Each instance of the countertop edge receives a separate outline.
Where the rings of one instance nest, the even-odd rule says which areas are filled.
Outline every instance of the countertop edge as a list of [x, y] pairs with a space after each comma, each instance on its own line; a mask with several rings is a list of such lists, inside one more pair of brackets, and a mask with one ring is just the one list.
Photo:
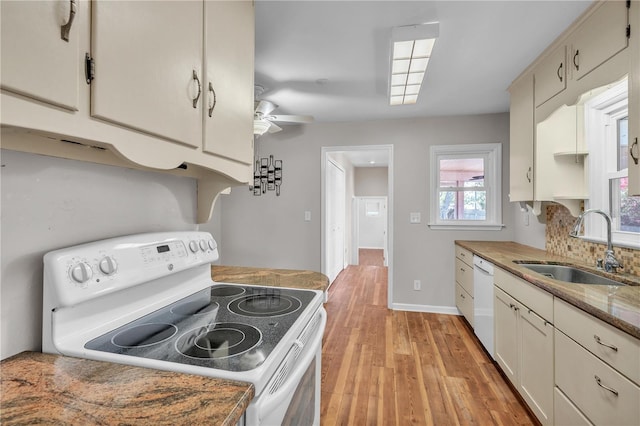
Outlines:
[[[455, 240], [454, 244], [466, 249], [499, 267], [520, 278], [540, 288], [601, 320], [614, 327], [636, 338], [640, 339], [640, 328], [626, 321], [600, 309], [582, 300], [577, 299], [556, 286], [551, 285], [544, 280], [532, 275], [526, 274], [510, 265], [503, 262], [474, 247], [474, 245], [485, 243], [485, 241], [477, 241]], [[551, 259], [550, 261], [561, 261], [573, 263], [578, 263], [574, 259], [564, 258], [560, 256], [547, 254], [544, 250], [537, 249], [517, 243], [504, 241], [506, 243], [517, 244], [528, 249], [539, 251], [541, 256], [543, 255]], [[501, 242], [495, 241], [490, 242], [494, 244]]]

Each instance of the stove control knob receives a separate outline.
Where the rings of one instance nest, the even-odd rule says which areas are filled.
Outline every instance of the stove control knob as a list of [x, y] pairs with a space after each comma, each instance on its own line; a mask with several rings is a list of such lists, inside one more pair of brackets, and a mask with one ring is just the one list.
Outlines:
[[105, 256], [99, 263], [99, 267], [102, 272], [106, 275], [110, 275], [116, 272], [117, 268], [117, 264], [115, 260], [111, 257], [109, 256]]
[[207, 249], [207, 243], [203, 238], [199, 243], [200, 248], [202, 251], [206, 251]]
[[88, 281], [92, 278], [93, 274], [92, 269], [90, 265], [84, 262], [81, 262], [72, 267], [70, 274], [73, 280], [79, 283], [84, 283]]
[[209, 240], [208, 243], [209, 248], [212, 250], [214, 250], [216, 247], [214, 240]]
[[198, 245], [196, 241], [190, 241], [189, 246], [191, 252], [196, 253], [198, 250]]

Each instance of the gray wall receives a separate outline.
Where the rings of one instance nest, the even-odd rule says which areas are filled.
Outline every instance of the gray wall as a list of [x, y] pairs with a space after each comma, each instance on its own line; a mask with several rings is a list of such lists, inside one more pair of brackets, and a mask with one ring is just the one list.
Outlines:
[[354, 170], [354, 187], [356, 196], [386, 196], [388, 193], [388, 167], [356, 167]]
[[25, 350], [39, 350], [41, 346], [42, 295], [42, 257], [47, 251], [89, 241], [127, 234], [172, 230], [194, 230], [196, 211], [196, 180], [154, 173], [2, 150], [1, 187], [2, 213], [1, 256], [2, 280], [0, 284], [0, 318], [1, 326], [0, 355], [2, 359]]
[[[234, 191], [222, 200], [222, 242], [225, 248], [221, 262], [228, 264], [320, 270], [320, 187], [321, 147], [394, 144], [394, 242], [390, 249], [394, 251], [393, 302], [399, 306], [409, 308], [416, 305], [450, 308], [454, 306], [454, 239], [483, 240], [512, 240], [515, 236], [513, 206], [508, 203], [509, 114], [504, 114], [378, 121], [359, 123], [318, 123], [301, 127], [287, 127], [282, 132], [261, 137], [257, 142], [261, 155], [273, 154], [284, 161], [282, 194], [279, 198], [272, 195], [252, 197], [248, 190]], [[428, 221], [428, 152], [431, 145], [486, 143], [501, 142], [503, 146], [503, 221], [507, 226], [501, 231], [453, 231], [431, 230], [425, 225]], [[422, 212], [422, 224], [409, 224], [409, 212]], [[413, 291], [413, 279], [422, 280], [422, 291]], [[312, 210], [312, 222], [304, 222], [304, 210]]]

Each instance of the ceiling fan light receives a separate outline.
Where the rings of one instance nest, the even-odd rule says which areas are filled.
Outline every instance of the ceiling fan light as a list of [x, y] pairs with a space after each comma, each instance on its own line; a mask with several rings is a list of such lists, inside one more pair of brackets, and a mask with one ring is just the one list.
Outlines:
[[254, 134], [260, 136], [267, 132], [271, 125], [267, 120], [261, 119], [254, 119], [253, 126], [253, 130]]

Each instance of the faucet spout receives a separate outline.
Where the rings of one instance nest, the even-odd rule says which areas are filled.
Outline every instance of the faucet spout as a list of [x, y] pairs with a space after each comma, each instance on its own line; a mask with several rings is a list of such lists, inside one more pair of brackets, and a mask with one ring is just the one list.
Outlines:
[[617, 268], [621, 268], [622, 266], [619, 261], [615, 258], [612, 243], [612, 224], [610, 216], [602, 210], [596, 209], [589, 209], [580, 214], [576, 221], [572, 230], [569, 234], [572, 237], [578, 237], [581, 229], [584, 218], [587, 214], [596, 213], [604, 217], [607, 225], [607, 249], [605, 252], [605, 271], [615, 273]]

